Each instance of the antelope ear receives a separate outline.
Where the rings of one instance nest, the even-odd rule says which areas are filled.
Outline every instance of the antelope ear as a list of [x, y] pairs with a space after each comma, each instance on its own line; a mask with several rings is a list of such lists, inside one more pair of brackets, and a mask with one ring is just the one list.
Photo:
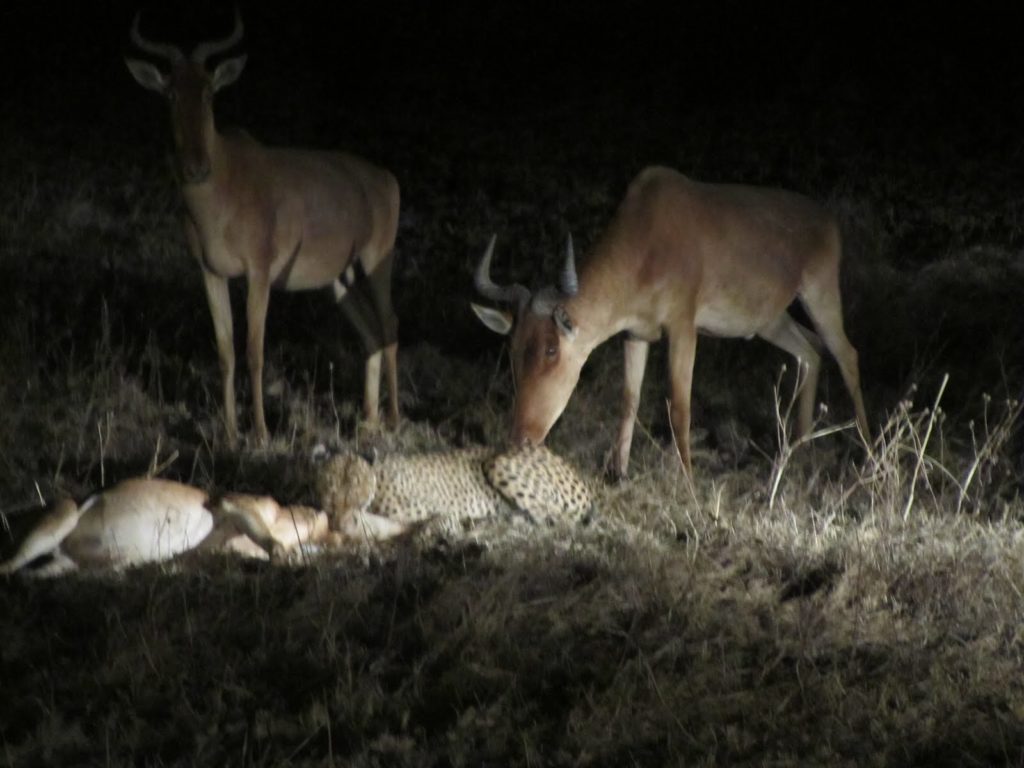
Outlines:
[[576, 335], [577, 329], [563, 304], [557, 304], [552, 313], [552, 317], [557, 327], [561, 334], [571, 339]]
[[514, 316], [509, 312], [479, 305], [475, 303], [471, 303], [471, 308], [483, 324], [489, 329], [496, 333], [503, 335], [507, 335], [511, 332], [514, 321]]
[[155, 65], [150, 62], [143, 60], [126, 58], [125, 62], [132, 76], [139, 84], [148, 89], [162, 94], [166, 91], [168, 80]]
[[231, 84], [240, 76], [244, 68], [247, 58], [244, 54], [239, 56], [227, 59], [221, 62], [215, 69], [211, 79], [212, 88], [214, 93]]

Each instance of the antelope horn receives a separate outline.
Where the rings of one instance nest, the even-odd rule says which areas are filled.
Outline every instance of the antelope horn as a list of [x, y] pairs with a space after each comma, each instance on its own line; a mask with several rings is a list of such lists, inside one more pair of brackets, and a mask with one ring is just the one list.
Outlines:
[[491, 238], [488, 246], [476, 269], [474, 276], [474, 286], [479, 293], [486, 298], [497, 303], [510, 303], [518, 305], [525, 303], [530, 298], [530, 292], [526, 287], [519, 284], [515, 284], [504, 286], [499, 285], [493, 282], [490, 276], [490, 264], [496, 240], [496, 234]]
[[198, 44], [191, 55], [191, 59], [202, 66], [210, 56], [221, 53], [235, 46], [242, 38], [244, 29], [239, 9], [236, 4], [234, 18], [234, 28], [228, 36], [219, 40], [208, 41]]
[[578, 293], [579, 287], [575, 264], [574, 250], [571, 232], [568, 236], [566, 251], [566, 260], [559, 278], [559, 290], [565, 295], [569, 297], [575, 296]]
[[130, 39], [133, 45], [141, 51], [152, 55], [170, 60], [173, 60], [184, 57], [182, 53], [176, 46], [164, 43], [159, 43], [145, 39], [139, 30], [139, 25], [141, 12], [137, 12], [134, 18], [130, 34]]

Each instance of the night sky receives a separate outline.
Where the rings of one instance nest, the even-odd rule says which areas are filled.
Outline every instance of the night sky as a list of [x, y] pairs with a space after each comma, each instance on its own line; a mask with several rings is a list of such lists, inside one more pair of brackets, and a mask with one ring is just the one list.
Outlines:
[[[274, 9], [242, 3], [250, 59], [243, 84], [254, 92], [244, 98], [269, 114], [280, 88], [307, 99], [303, 111], [329, 110], [328, 100], [356, 107], [376, 101], [425, 112], [452, 104], [484, 114], [513, 112], [519, 104], [560, 104], [602, 93], [620, 93], [624, 109], [687, 112], [708, 104], [749, 104], [783, 100], [796, 105], [842, 103], [867, 123], [895, 129], [913, 115], [920, 130], [987, 130], [995, 120], [1009, 129], [1019, 121], [1022, 68], [1019, 21], [1015, 14], [972, 5], [939, 11], [931, 3], [881, 10], [869, 6], [810, 2], [757, 4], [739, 2], [621, 3], [456, 2], [424, 3], [390, 0], [384, 2], [288, 3]], [[36, 130], [46, 125], [70, 137], [115, 115], [121, 120], [144, 119], [147, 111], [121, 61], [135, 4], [109, 1], [48, 9], [29, 3], [6, 4], [0, 14], [5, 31], [4, 130]], [[187, 47], [199, 39], [225, 33], [231, 26], [231, 4], [189, 3], [144, 5], [143, 32]]]

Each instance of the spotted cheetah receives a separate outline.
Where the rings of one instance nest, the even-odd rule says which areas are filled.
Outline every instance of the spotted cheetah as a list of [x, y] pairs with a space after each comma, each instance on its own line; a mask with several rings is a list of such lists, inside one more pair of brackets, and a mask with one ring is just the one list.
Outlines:
[[572, 466], [543, 446], [530, 446], [502, 453], [482, 447], [428, 453], [419, 455], [390, 455], [372, 465], [357, 455], [343, 454], [329, 459], [321, 469], [318, 478], [319, 502], [331, 517], [334, 530], [343, 530], [357, 518], [375, 524], [382, 519], [404, 526], [424, 526], [443, 534], [457, 533], [484, 519], [511, 512], [521, 513], [537, 523], [551, 525], [559, 521], [578, 522], [591, 510], [592, 500], [589, 490]]

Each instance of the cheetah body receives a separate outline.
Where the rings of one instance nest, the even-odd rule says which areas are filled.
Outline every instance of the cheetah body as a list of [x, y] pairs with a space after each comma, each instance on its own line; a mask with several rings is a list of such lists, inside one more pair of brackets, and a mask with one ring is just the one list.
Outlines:
[[353, 453], [336, 456], [327, 462], [320, 475], [320, 501], [339, 527], [341, 518], [359, 512], [366, 512], [406, 524], [426, 524], [445, 533], [458, 532], [484, 519], [516, 512], [523, 513], [537, 523], [578, 522], [591, 510], [592, 500], [586, 485], [570, 464], [541, 445], [502, 453], [481, 447], [434, 452], [411, 456], [397, 454], [383, 458], [372, 466]]

